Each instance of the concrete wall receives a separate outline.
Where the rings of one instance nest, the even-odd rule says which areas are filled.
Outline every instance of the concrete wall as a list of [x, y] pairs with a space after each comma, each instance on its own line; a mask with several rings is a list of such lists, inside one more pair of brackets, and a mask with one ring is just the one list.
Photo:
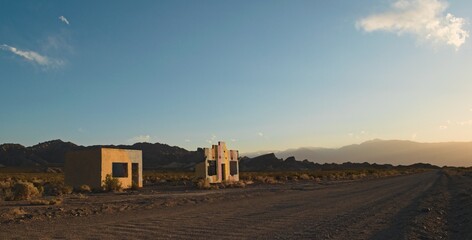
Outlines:
[[86, 150], [71, 152], [66, 155], [65, 176], [66, 184], [70, 186], [77, 187], [84, 184], [88, 185], [93, 188], [100, 188], [107, 175], [112, 175], [112, 163], [123, 163], [127, 165], [127, 177], [121, 177], [117, 178], [121, 183], [123, 188], [130, 188], [132, 185], [132, 163], [139, 163], [137, 187], [142, 187], [142, 152], [139, 150], [130, 150], [106, 148], [99, 148], [91, 150]]
[[93, 188], [101, 188], [101, 149], [98, 148], [96, 149], [69, 152], [66, 155], [65, 166], [64, 170], [65, 176], [65, 184], [69, 186], [76, 187], [86, 184]]
[[[239, 173], [238, 150], [228, 150], [224, 142], [218, 142], [218, 145], [212, 145], [212, 148], [204, 148], [205, 160], [203, 163], [197, 164], [195, 168], [195, 172], [197, 177], [204, 177], [208, 179], [212, 183], [218, 183], [224, 181], [239, 181]], [[208, 162], [210, 160], [216, 160], [217, 165], [216, 174], [215, 176], [209, 176], [207, 169], [209, 165]], [[230, 161], [237, 161], [237, 169], [238, 174], [231, 176], [230, 173]]]

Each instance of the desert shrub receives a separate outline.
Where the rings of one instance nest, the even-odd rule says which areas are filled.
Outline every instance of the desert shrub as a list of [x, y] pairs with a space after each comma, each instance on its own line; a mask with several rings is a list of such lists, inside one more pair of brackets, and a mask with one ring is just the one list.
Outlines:
[[38, 181], [34, 181], [33, 183], [34, 187], [36, 187], [37, 188], [40, 195], [41, 195], [45, 192], [44, 191], [43, 183], [42, 183]]
[[232, 181], [230, 182], [226, 182], [224, 183], [225, 187], [234, 188], [245, 188], [246, 186], [245, 182], [241, 181]]
[[30, 203], [32, 205], [49, 205], [49, 202], [51, 201], [44, 199], [33, 199], [35, 200], [31, 200]]
[[139, 186], [137, 182], [133, 181], [131, 187], [132, 190], [138, 190], [139, 188]]
[[312, 178], [312, 177], [305, 173], [302, 174], [298, 177], [302, 180], [311, 180]]
[[197, 188], [202, 189], [211, 189], [211, 185], [209, 180], [207, 179], [199, 179], [196, 184], [197, 186]]
[[57, 198], [49, 200], [49, 205], [58, 205], [62, 204], [63, 200], [62, 198]]
[[30, 204], [33, 205], [58, 205], [62, 203], [62, 199], [58, 198], [54, 199], [49, 199], [51, 200], [43, 199], [34, 199], [30, 201]]
[[45, 183], [43, 187], [44, 187], [44, 195], [51, 196], [59, 196], [65, 194], [69, 194], [72, 192], [72, 188], [67, 186], [65, 186], [61, 183], [51, 183], [47, 182], [49, 183]]
[[64, 185], [60, 186], [60, 190], [59, 188], [61, 194], [59, 195], [70, 194], [73, 192], [73, 188], [71, 186]]
[[92, 192], [92, 191], [91, 187], [85, 184], [82, 185], [75, 189], [76, 192], [83, 193], [88, 193]]
[[104, 191], [118, 191], [122, 190], [122, 185], [118, 178], [113, 178], [111, 175], [107, 174], [104, 181], [103, 182], [102, 186]]
[[13, 208], [12, 208], [1, 214], [0, 215], [1, 218], [6, 219], [14, 219], [18, 217], [20, 217], [27, 214], [27, 213], [24, 209], [17, 207]]
[[251, 180], [243, 180], [245, 181], [239, 181], [242, 182], [247, 186], [248, 185], [254, 184], [255, 183]]
[[15, 200], [13, 201], [20, 200], [29, 200], [35, 197], [39, 197], [40, 193], [38, 189], [32, 184], [34, 183], [26, 182], [18, 182], [13, 186], [12, 191], [12, 195], [6, 200]]

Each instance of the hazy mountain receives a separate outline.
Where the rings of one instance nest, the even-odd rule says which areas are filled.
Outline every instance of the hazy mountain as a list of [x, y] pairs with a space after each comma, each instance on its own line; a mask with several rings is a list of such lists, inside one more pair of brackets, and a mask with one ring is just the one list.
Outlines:
[[456, 142], [434, 143], [421, 143], [409, 141], [393, 140], [380, 140], [376, 139], [359, 144], [350, 145], [337, 149], [315, 148], [304, 148], [288, 150], [275, 153], [277, 157], [285, 158], [293, 155], [296, 159], [305, 159], [317, 163], [338, 163], [349, 162], [360, 163], [365, 162], [372, 163], [400, 165], [408, 165], [416, 163], [428, 163], [439, 166], [472, 166], [472, 142]]

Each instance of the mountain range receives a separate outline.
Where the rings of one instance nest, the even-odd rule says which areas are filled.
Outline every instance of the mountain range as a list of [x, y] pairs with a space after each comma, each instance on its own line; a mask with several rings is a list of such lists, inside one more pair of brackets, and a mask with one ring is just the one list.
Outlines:
[[77, 145], [73, 143], [60, 140], [52, 140], [35, 145], [30, 147], [26, 147], [19, 144], [4, 144], [0, 145], [0, 165], [8, 167], [33, 168], [50, 167], [59, 167], [63, 166], [65, 159], [65, 153], [69, 151], [84, 149], [89, 148], [104, 147], [143, 150], [143, 167], [149, 169], [175, 169], [184, 170], [191, 169], [198, 162], [202, 161], [202, 155], [197, 151], [188, 151], [182, 148], [159, 143], [138, 143], [131, 145], [99, 145], [86, 147]]
[[[373, 140], [358, 144], [346, 146], [338, 149], [316, 148], [301, 148], [255, 156], [247, 155], [241, 157], [240, 164], [241, 171], [284, 170], [330, 169], [335, 169], [341, 166], [352, 168], [363, 166], [378, 167], [379, 163], [386, 167], [397, 165], [410, 165], [418, 163], [426, 163], [438, 166], [472, 166], [472, 142], [430, 143], [420, 143], [408, 141], [392, 140]], [[82, 146], [60, 140], [52, 140], [28, 147], [17, 144], [0, 144], [0, 167], [40, 168], [55, 167], [62, 167], [64, 163], [65, 153], [69, 151], [98, 147], [106, 147], [143, 150], [143, 165], [144, 169], [181, 170], [185, 171], [192, 170], [195, 164], [202, 161], [203, 157], [200, 151], [189, 151], [183, 148], [160, 143], [138, 143], [131, 145], [110, 145]], [[303, 159], [303, 161], [296, 160]]]
[[[463, 166], [467, 167], [472, 166], [472, 142], [455, 142], [433, 143], [422, 143], [410, 141], [396, 140], [383, 140], [375, 139], [364, 143], [345, 146], [337, 149], [323, 148], [301, 148], [275, 152], [275, 155], [280, 158], [285, 158], [293, 156], [297, 159], [306, 159], [309, 161], [317, 163], [342, 163], [346, 162], [361, 163], [365, 162], [382, 164], [403, 165], [408, 165], [416, 163], [429, 163], [438, 166]], [[247, 154], [251, 158], [260, 154]]]

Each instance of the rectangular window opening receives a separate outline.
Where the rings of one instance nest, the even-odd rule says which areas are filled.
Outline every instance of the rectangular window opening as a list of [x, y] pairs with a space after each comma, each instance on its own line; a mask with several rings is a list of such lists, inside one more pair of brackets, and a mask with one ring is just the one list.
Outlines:
[[128, 176], [128, 163], [112, 163], [112, 177], [117, 178], [127, 178]]
[[238, 174], [238, 162], [236, 161], [230, 161], [230, 175], [232, 175], [233, 176]]
[[216, 161], [212, 160], [209, 160], [208, 163], [208, 176], [213, 176], [217, 174], [216, 172], [217, 166]]

